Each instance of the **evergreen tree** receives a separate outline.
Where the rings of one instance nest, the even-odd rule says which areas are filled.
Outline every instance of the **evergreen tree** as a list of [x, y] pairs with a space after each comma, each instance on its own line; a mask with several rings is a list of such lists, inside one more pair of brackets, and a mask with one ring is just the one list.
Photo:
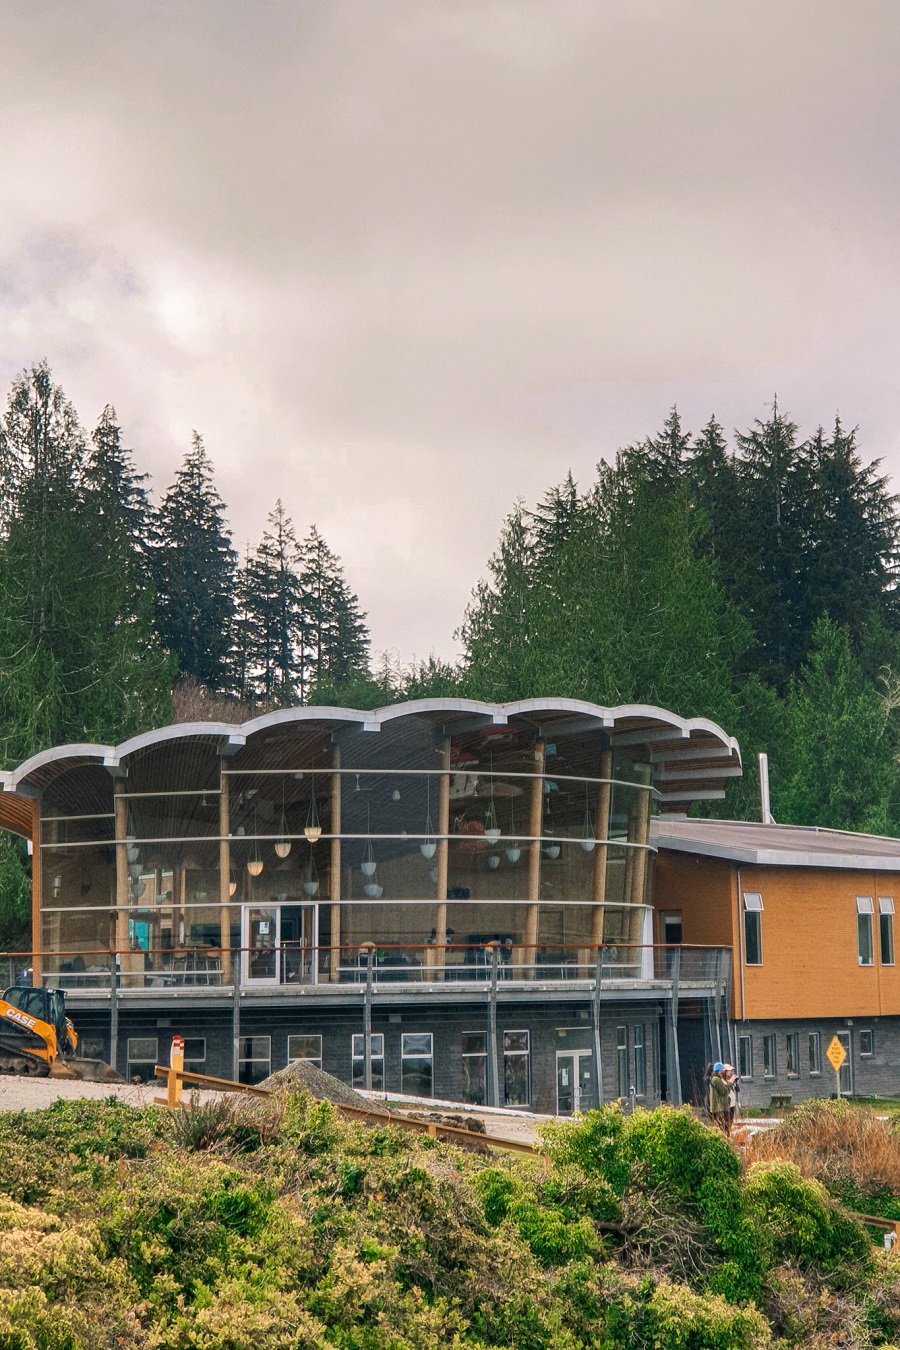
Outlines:
[[704, 542], [709, 555], [717, 562], [724, 584], [728, 585], [734, 570], [731, 543], [736, 512], [739, 510], [735, 469], [721, 426], [713, 416], [692, 444], [686, 467], [687, 480], [693, 500], [704, 511], [708, 524], [708, 530]]
[[488, 562], [489, 580], [482, 580], [477, 584], [458, 635], [465, 649], [463, 688], [468, 695], [492, 701], [513, 700], [544, 692], [533, 684], [538, 673], [531, 660], [534, 644], [532, 590], [535, 583], [535, 552], [524, 504], [518, 501], [504, 524], [497, 551]]
[[306, 623], [303, 610], [304, 597], [298, 572], [300, 553], [293, 526], [279, 499], [269, 516], [266, 530], [255, 553], [248, 561], [245, 573], [249, 658], [255, 690], [268, 703], [290, 704], [301, 698], [304, 691], [306, 668]]
[[0, 431], [0, 447], [7, 491], [0, 554], [0, 725], [4, 730], [3, 759], [14, 762], [47, 745], [80, 740], [115, 741], [166, 718], [169, 708], [170, 668], [152, 633], [152, 595], [141, 584], [134, 554], [94, 482], [83, 434], [74, 409], [42, 363], [15, 380]]
[[774, 776], [772, 802], [776, 819], [797, 824], [886, 833], [895, 831], [899, 822], [892, 818], [892, 801], [896, 794], [896, 747], [887, 702], [866, 679], [852, 652], [847, 630], [824, 617], [815, 626], [809, 662], [791, 683], [786, 704], [785, 729], [788, 737], [782, 772]]
[[150, 575], [156, 538], [154, 513], [146, 486], [148, 474], [138, 474], [134, 469], [131, 452], [122, 445], [122, 435], [114, 407], [107, 404], [92, 434], [85, 465], [85, 481], [92, 494], [98, 512], [123, 546], [139, 563], [143, 573]]
[[157, 624], [163, 643], [176, 657], [180, 673], [195, 678], [214, 691], [234, 688], [234, 674], [229, 665], [235, 607], [236, 556], [224, 520], [224, 505], [214, 485], [212, 465], [199, 434], [195, 430], [191, 447], [163, 501], [159, 516], [160, 547], [156, 572], [157, 592]]
[[358, 599], [346, 583], [339, 559], [330, 549], [314, 525], [301, 546], [299, 578], [304, 625], [305, 673], [304, 690], [309, 701], [320, 703], [333, 699], [344, 686], [368, 673], [369, 635]]
[[621, 453], [624, 466], [641, 480], [651, 497], [664, 499], [678, 491], [683, 482], [684, 467], [691, 448], [690, 435], [683, 429], [677, 407], [673, 406], [664, 424], [662, 431], [653, 437], [649, 437], [637, 446], [630, 447]]

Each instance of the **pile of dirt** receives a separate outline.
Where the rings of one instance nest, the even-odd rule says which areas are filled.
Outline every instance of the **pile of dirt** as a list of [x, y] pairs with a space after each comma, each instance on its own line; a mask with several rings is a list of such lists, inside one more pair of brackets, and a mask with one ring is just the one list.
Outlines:
[[362, 1096], [340, 1080], [307, 1061], [298, 1061], [271, 1075], [259, 1085], [265, 1088], [304, 1088], [319, 1100], [326, 1100], [336, 1105], [363, 1109], [376, 1114], [390, 1115], [386, 1108]]

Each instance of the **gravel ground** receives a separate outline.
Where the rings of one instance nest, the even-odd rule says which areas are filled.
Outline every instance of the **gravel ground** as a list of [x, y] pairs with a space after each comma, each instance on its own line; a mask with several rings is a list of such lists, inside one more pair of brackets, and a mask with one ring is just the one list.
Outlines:
[[377, 1112], [384, 1109], [379, 1104], [362, 1096], [340, 1080], [308, 1062], [298, 1061], [287, 1068], [277, 1072], [263, 1081], [260, 1086], [267, 1088], [286, 1087], [297, 1085], [307, 1088], [312, 1095], [320, 1100], [327, 1100], [335, 1104], [361, 1108]]

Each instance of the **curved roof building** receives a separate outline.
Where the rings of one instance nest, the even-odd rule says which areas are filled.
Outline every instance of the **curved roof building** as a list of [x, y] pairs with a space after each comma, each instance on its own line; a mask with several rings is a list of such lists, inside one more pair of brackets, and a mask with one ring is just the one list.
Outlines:
[[[115, 746], [76, 744], [41, 752], [1, 777], [0, 824], [34, 840], [35, 966], [97, 1008], [110, 1000], [147, 1010], [175, 997], [211, 1008], [227, 996], [245, 1002], [265, 997], [282, 1011], [358, 996], [362, 969], [373, 963], [372, 984], [395, 1001], [453, 1000], [457, 1006], [488, 977], [508, 991], [560, 995], [593, 972], [598, 948], [623, 981], [654, 978], [650, 911], [654, 853], [651, 817], [684, 812], [691, 801], [721, 798], [728, 778], [741, 774], [740, 748], [716, 724], [639, 704], [608, 708], [576, 700], [544, 698], [501, 705], [457, 699], [423, 700], [371, 711], [311, 706], [278, 711], [241, 724], [196, 723], [167, 726]], [[252, 1055], [236, 1053], [243, 1076], [258, 1076]], [[142, 1063], [128, 1050], [129, 1069]]]

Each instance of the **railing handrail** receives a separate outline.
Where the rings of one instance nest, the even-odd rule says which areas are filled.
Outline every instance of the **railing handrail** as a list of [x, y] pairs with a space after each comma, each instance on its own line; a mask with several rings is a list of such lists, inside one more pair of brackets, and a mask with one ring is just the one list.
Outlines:
[[[318, 952], [340, 952], [361, 950], [361, 943], [354, 941], [335, 945], [304, 943], [293, 940], [284, 940], [264, 947], [236, 946], [219, 943], [186, 943], [163, 948], [130, 947], [53, 950], [42, 949], [0, 952], [0, 960], [13, 960], [97, 956], [172, 955], [187, 952], [228, 952], [233, 953], [269, 951], [286, 946]], [[732, 950], [725, 944], [664, 944], [617, 941], [598, 943], [587, 940], [571, 942], [503, 943], [499, 941], [470, 943], [441, 943], [425, 940], [409, 943], [374, 942], [374, 948], [380, 951], [398, 951], [432, 949], [441, 950], [486, 950], [493, 944], [502, 950], [535, 951], [589, 950], [594, 952], [617, 950], [678, 952], [701, 951], [717, 952]]]

